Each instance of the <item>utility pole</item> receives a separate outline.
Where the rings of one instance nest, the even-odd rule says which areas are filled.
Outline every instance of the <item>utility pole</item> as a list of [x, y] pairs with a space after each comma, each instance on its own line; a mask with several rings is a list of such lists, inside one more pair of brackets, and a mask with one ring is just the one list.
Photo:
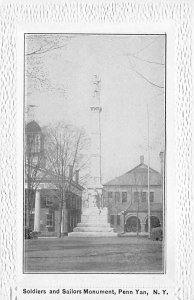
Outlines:
[[137, 203], [137, 237], [139, 237], [139, 194], [138, 192]]
[[148, 145], [147, 143], [148, 149], [148, 238], [150, 238], [151, 229], [150, 218], [150, 152], [149, 137], [149, 113], [148, 104], [147, 106], [147, 114], [148, 130]]

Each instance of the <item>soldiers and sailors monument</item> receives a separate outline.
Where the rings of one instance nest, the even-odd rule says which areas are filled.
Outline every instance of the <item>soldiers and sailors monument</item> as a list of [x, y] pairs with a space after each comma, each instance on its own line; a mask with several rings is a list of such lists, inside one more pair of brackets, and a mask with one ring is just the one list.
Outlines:
[[91, 114], [91, 173], [90, 182], [87, 189], [87, 206], [83, 208], [81, 219], [81, 222], [77, 224], [72, 233], [69, 233], [69, 236], [89, 237], [90, 236], [115, 236], [118, 234], [113, 231], [113, 229], [108, 222], [108, 212], [107, 207], [103, 207], [103, 188], [101, 180], [101, 131], [100, 116], [102, 112], [102, 108], [100, 104], [100, 98], [101, 80], [96, 74], [94, 77], [94, 93], [92, 99], [92, 104], [90, 108]]

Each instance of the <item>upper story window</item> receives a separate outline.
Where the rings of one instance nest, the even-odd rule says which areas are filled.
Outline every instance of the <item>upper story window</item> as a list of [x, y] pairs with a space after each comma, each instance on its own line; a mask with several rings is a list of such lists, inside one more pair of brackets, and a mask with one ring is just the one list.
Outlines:
[[150, 202], [154, 202], [154, 192], [150, 192]]
[[48, 196], [44, 197], [46, 198], [46, 206], [49, 207], [53, 205], [52, 198]]
[[27, 146], [28, 152], [33, 153], [39, 153], [41, 150], [41, 138], [40, 134], [36, 134], [32, 133], [30, 134], [28, 134], [27, 141]]
[[38, 153], [39, 151], [40, 153], [41, 147], [41, 141], [40, 134], [36, 134], [38, 135], [35, 135], [35, 139], [34, 152]]
[[120, 200], [120, 192], [115, 192], [115, 202], [119, 202]]
[[127, 201], [127, 192], [122, 192], [122, 203], [128, 202]]
[[142, 200], [141, 198], [142, 202], [146, 202], [147, 197], [147, 193], [146, 192], [142, 192]]
[[53, 206], [53, 204], [52, 197], [47, 195], [43, 195], [42, 197], [41, 195], [41, 208], [49, 207]]
[[138, 202], [139, 200], [139, 193], [140, 192], [136, 191], [134, 193], [134, 202]]

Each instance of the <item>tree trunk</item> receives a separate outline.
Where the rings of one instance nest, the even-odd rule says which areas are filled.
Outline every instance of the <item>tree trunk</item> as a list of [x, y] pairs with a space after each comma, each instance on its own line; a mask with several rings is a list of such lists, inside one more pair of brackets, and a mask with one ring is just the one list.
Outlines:
[[61, 195], [60, 211], [59, 220], [58, 236], [60, 239], [62, 235], [61, 226], [62, 228], [62, 219], [63, 205], [63, 195]]

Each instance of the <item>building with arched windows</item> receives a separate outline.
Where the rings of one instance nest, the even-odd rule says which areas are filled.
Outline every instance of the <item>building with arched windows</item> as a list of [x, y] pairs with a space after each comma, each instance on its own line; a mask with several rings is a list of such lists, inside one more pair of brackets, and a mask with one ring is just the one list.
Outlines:
[[[108, 207], [109, 220], [112, 226], [119, 232], [126, 231], [132, 234], [147, 234], [148, 230], [148, 166], [144, 162], [144, 157], [140, 156], [140, 164], [131, 170], [124, 174], [104, 184], [103, 183], [104, 195], [104, 205]], [[149, 167], [150, 205], [150, 217], [151, 229], [163, 225], [163, 152], [160, 153], [161, 167], [161, 173]]]

